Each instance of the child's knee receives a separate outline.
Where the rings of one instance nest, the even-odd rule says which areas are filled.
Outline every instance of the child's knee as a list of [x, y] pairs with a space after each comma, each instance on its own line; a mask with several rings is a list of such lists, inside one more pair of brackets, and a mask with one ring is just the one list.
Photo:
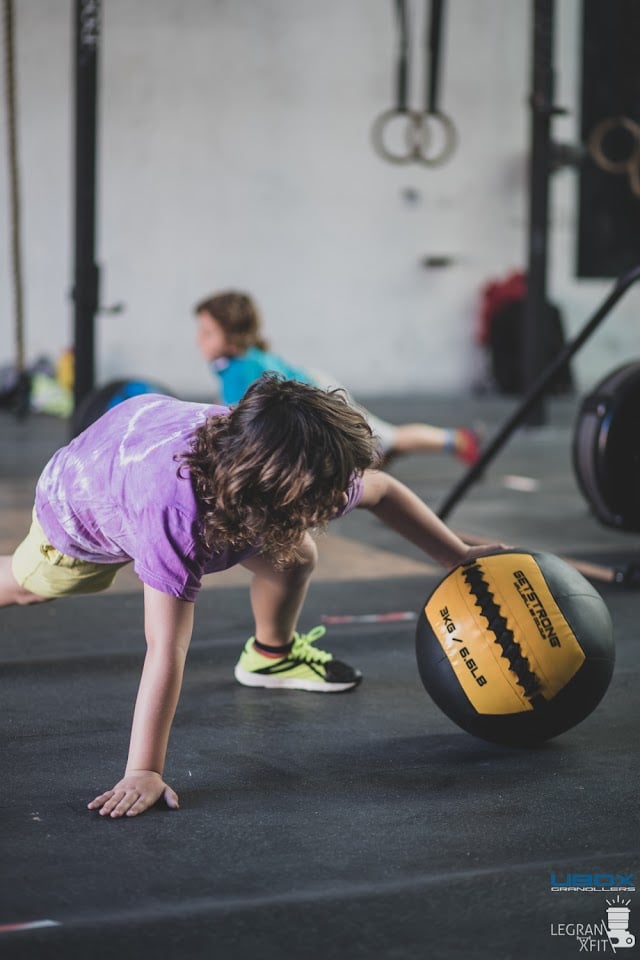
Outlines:
[[45, 597], [37, 595], [21, 587], [19, 587], [16, 593], [16, 597], [15, 602], [19, 605], [29, 605], [47, 602], [51, 602], [52, 598]]
[[23, 586], [16, 578], [13, 572], [11, 556], [2, 556], [0, 559], [0, 606], [6, 606], [14, 604], [19, 605], [27, 605], [44, 602], [47, 598], [34, 593]]
[[310, 576], [315, 569], [318, 559], [318, 549], [315, 541], [308, 532], [304, 537], [297, 552], [297, 558], [293, 565], [289, 568], [292, 572], [297, 573], [303, 576]]

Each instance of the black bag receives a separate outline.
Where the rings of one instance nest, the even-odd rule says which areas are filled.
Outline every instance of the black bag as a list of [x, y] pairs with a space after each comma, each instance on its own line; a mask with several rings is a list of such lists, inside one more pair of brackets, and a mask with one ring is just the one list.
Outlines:
[[[496, 388], [502, 394], [521, 394], [525, 392], [524, 374], [522, 360], [522, 344], [524, 332], [524, 320], [525, 300], [514, 300], [496, 309], [491, 318], [488, 341], [491, 361], [491, 374]], [[562, 318], [560, 311], [557, 306], [547, 302], [546, 308], [548, 313], [544, 326], [545, 340], [543, 347], [544, 366], [548, 365], [565, 346]], [[567, 393], [573, 391], [573, 380], [568, 360], [550, 384], [550, 390], [556, 393]]]

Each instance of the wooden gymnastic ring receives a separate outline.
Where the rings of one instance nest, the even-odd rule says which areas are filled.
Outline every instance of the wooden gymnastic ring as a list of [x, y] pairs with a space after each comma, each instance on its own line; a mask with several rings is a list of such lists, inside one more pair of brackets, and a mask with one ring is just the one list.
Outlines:
[[[596, 165], [605, 171], [614, 174], [621, 174], [629, 171], [633, 161], [640, 164], [640, 125], [629, 118], [623, 116], [605, 118], [595, 126], [588, 137], [587, 146], [589, 152]], [[636, 138], [636, 144], [635, 149], [631, 151], [628, 158], [623, 161], [616, 161], [609, 158], [604, 151], [604, 141], [608, 134], [619, 127], [625, 130]]]
[[[421, 115], [415, 111], [409, 110], [399, 110], [395, 108], [391, 108], [380, 114], [374, 122], [371, 133], [371, 137], [374, 149], [383, 159], [396, 164], [405, 164], [413, 162], [418, 159], [418, 149], [415, 136], [415, 132], [418, 127]], [[405, 134], [405, 141], [407, 145], [407, 152], [402, 154], [391, 151], [385, 144], [385, 133], [391, 121], [399, 117], [405, 117], [407, 121], [407, 130]]]

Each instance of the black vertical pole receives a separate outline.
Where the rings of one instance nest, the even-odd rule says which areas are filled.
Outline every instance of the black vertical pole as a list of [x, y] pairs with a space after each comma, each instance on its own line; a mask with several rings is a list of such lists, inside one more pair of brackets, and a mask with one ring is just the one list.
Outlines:
[[25, 370], [24, 313], [22, 256], [20, 210], [20, 179], [19, 172], [17, 102], [15, 58], [15, 17], [13, 0], [3, 0], [4, 25], [7, 123], [7, 137], [9, 152], [11, 248], [13, 275], [13, 285], [15, 316], [15, 363], [18, 374], [22, 374]]
[[[528, 256], [527, 298], [525, 303], [522, 366], [525, 390], [530, 388], [544, 368], [546, 361], [545, 355], [546, 327], [549, 322], [547, 303], [547, 266], [549, 183], [552, 163], [551, 120], [553, 113], [553, 60], [554, 0], [532, 0], [533, 28], [531, 90]], [[527, 422], [531, 427], [546, 423], [546, 412], [542, 396], [529, 413]]]
[[95, 344], [94, 331], [99, 295], [99, 271], [95, 261], [96, 155], [97, 74], [100, 29], [101, 0], [75, 0], [75, 216], [74, 220], [75, 238], [74, 289], [74, 342], [75, 364], [74, 399], [76, 408], [85, 395], [93, 389], [95, 382]]

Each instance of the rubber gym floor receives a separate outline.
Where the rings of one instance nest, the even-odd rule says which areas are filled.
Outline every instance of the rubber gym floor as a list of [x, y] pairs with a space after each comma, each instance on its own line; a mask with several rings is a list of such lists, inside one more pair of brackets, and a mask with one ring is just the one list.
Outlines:
[[[413, 619], [330, 625], [325, 645], [363, 671], [365, 680], [355, 692], [333, 696], [253, 690], [235, 684], [232, 669], [251, 627], [246, 578], [238, 570], [209, 579], [198, 601], [194, 636], [165, 775], [181, 797], [180, 812], [157, 807], [137, 819], [111, 821], [86, 810], [87, 800], [119, 778], [126, 755], [131, 714], [144, 650], [140, 585], [125, 570], [107, 594], [0, 613], [2, 819], [0, 857], [0, 957], [11, 958], [246, 958], [534, 960], [616, 952], [606, 932], [609, 901], [628, 907], [628, 930], [640, 939], [640, 910], [635, 892], [607, 886], [633, 887], [639, 864], [637, 731], [640, 708], [637, 664], [639, 591], [594, 579], [612, 614], [617, 654], [613, 680], [602, 702], [584, 722], [537, 749], [499, 747], [474, 738], [454, 725], [427, 696], [416, 669]], [[572, 473], [571, 448], [578, 397], [550, 399], [544, 427], [519, 429], [447, 519], [462, 532], [614, 568], [639, 560], [638, 535], [605, 527], [593, 517]], [[443, 572], [364, 511], [355, 511], [320, 540], [321, 560], [300, 627], [308, 629], [326, 618], [418, 612]], [[66, 422], [38, 414], [18, 422], [7, 412], [0, 414], [2, 552], [10, 552], [27, 529], [36, 477], [51, 452], [68, 439]], [[369, 402], [373, 409], [396, 422], [421, 419], [450, 425], [482, 420], [489, 438], [515, 406], [512, 399], [488, 395], [458, 399], [414, 397]], [[389, 468], [436, 509], [466, 469], [447, 456], [397, 459]], [[552, 890], [552, 886], [592, 887], [594, 876], [606, 890]]]

